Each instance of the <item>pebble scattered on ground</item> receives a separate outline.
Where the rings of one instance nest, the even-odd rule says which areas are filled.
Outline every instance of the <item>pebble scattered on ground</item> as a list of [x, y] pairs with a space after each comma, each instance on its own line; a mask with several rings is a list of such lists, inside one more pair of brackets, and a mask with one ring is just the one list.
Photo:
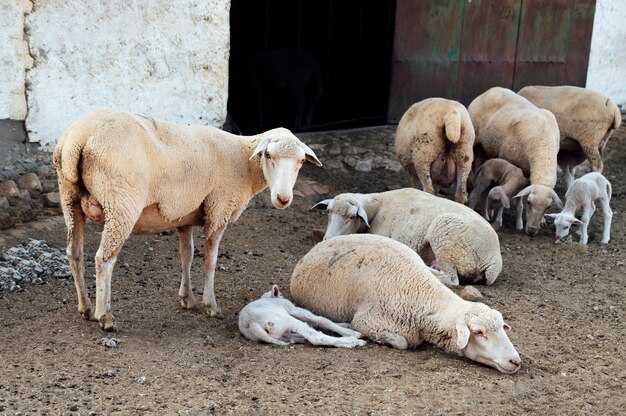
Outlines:
[[71, 270], [68, 264], [67, 255], [61, 250], [48, 246], [44, 240], [29, 239], [18, 245], [5, 249], [0, 255], [0, 293], [5, 292], [22, 291], [26, 285], [33, 284], [42, 284], [47, 280], [52, 278], [65, 279], [71, 277]]

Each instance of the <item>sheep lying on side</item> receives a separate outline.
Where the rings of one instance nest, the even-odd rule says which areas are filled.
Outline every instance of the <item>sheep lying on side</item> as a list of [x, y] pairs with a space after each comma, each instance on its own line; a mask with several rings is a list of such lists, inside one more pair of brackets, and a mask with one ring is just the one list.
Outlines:
[[467, 192], [467, 179], [471, 169], [473, 159], [474, 129], [467, 109], [460, 102], [439, 98], [429, 98], [412, 105], [404, 114], [397, 127], [395, 147], [398, 158], [411, 177], [413, 186], [418, 187], [420, 182], [426, 192], [437, 195], [436, 186], [447, 187], [456, 182], [455, 200], [460, 203], [465, 203]]
[[497, 233], [493, 229], [480, 215], [464, 205], [411, 188], [406, 188], [381, 193], [363, 194], [344, 193], [318, 203], [310, 209], [326, 209], [328, 213], [328, 223], [324, 239], [347, 234], [361, 232], [386, 236], [405, 244], [416, 251], [427, 262], [433, 261], [432, 266], [444, 272], [442, 279], [445, 283], [459, 285], [459, 277], [475, 282], [484, 280], [487, 285], [493, 284], [502, 269], [502, 261]]
[[554, 189], [557, 172], [557, 155], [559, 148], [559, 129], [554, 115], [547, 110], [539, 109], [526, 99], [510, 90], [499, 87], [493, 87], [472, 101], [468, 109], [476, 131], [476, 145], [480, 147], [489, 158], [502, 158], [521, 168], [526, 176], [530, 177], [530, 185], [518, 193], [515, 197], [526, 197], [526, 234], [533, 236], [538, 233], [545, 212], [553, 203], [562, 208], [561, 202]]
[[515, 373], [520, 368], [521, 360], [505, 332], [510, 329], [499, 312], [481, 303], [474, 303], [462, 299], [446, 287], [433, 276], [419, 256], [405, 245], [385, 237], [370, 235], [349, 235], [326, 240], [316, 245], [297, 264], [292, 275], [290, 289], [295, 303], [333, 320], [351, 321], [353, 329], [359, 331], [372, 341], [387, 344], [399, 349], [415, 348], [424, 341], [432, 343], [448, 352], [452, 352], [493, 367], [504, 373]]
[[[291, 302], [283, 297], [277, 285], [273, 285], [270, 291], [264, 294], [258, 299], [246, 305], [240, 313], [238, 322], [240, 331], [245, 337], [253, 341], [260, 341], [283, 346], [301, 342], [307, 340], [314, 345], [322, 345], [349, 348], [365, 345], [365, 341], [358, 339], [363, 335], [344, 326], [339, 325], [323, 317], [315, 315], [306, 309], [297, 307]], [[324, 329], [332, 331], [342, 335], [342, 337], [332, 337], [310, 327], [307, 323], [313, 324]]]
[[[503, 159], [496, 158], [488, 160], [477, 169], [474, 182], [475, 186], [470, 195], [469, 200], [469, 208], [475, 209], [477, 202], [484, 200], [484, 204], [483, 217], [489, 221], [491, 220], [490, 212], [496, 209], [498, 210], [495, 221], [499, 230], [502, 226], [504, 208], [510, 208], [510, 199], [519, 191], [528, 185], [528, 180], [524, 175], [521, 169]], [[523, 230], [523, 222], [522, 218], [523, 208], [523, 203], [522, 198], [518, 198], [517, 210], [516, 229]], [[490, 189], [489, 189], [494, 184], [498, 184]], [[485, 192], [488, 192], [485, 198]]]
[[[59, 180], [61, 203], [68, 231], [67, 253], [78, 293], [78, 310], [85, 318], [98, 321], [104, 330], [115, 330], [110, 307], [112, 270], [124, 242], [131, 233], [157, 233], [174, 228], [178, 228], [183, 272], [179, 294], [182, 306], [189, 310], [197, 305], [191, 289], [190, 273], [193, 250], [192, 225], [203, 225], [205, 237], [205, 277], [203, 304], [208, 315], [221, 317], [221, 311], [214, 296], [214, 275], [219, 243], [228, 223], [237, 220], [251, 198], [269, 186], [272, 203], [279, 209], [287, 208], [292, 200], [292, 189], [304, 160], [321, 165], [314, 152], [285, 129], [276, 129], [251, 137], [236, 136], [213, 127], [179, 125], [113, 110], [100, 110], [81, 117], [70, 126], [54, 150], [54, 161]], [[96, 276], [96, 306], [94, 314], [85, 288], [83, 264], [83, 237], [86, 218], [104, 225], [100, 246], [95, 256]]]
[[[595, 211], [595, 201], [600, 201], [603, 213], [603, 236], [600, 244], [608, 244], [610, 237], [610, 231], [612, 216], [612, 211], [610, 207], [610, 202], [612, 190], [610, 182], [601, 174], [597, 172], [591, 172], [575, 180], [565, 195], [566, 201], [562, 211], [557, 214], [546, 214], [546, 217], [553, 219], [556, 227], [556, 242], [568, 235], [572, 224], [580, 225], [580, 244], [587, 244], [588, 239], [588, 235], [587, 231], [590, 219]], [[574, 216], [581, 207], [584, 210], [580, 221]]]
[[572, 169], [586, 159], [590, 161], [592, 170], [601, 173], [603, 169], [602, 155], [607, 142], [613, 131], [619, 128], [621, 121], [621, 113], [616, 104], [603, 94], [580, 87], [570, 86], [528, 86], [521, 89], [518, 94], [524, 97], [538, 107], [548, 110], [553, 113], [556, 118], [560, 132], [560, 147], [558, 161], [564, 172], [564, 177], [569, 189], [574, 179]]

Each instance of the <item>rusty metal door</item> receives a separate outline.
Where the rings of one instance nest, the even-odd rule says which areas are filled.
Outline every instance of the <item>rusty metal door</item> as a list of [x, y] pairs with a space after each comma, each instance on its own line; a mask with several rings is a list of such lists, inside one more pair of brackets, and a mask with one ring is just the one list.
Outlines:
[[397, 123], [406, 109], [415, 102], [430, 97], [441, 97], [459, 100], [467, 106], [473, 98], [493, 86], [502, 86], [516, 90], [529, 84], [558, 85], [585, 85], [596, 0], [471, 0], [397, 0], [396, 21], [392, 61], [388, 122]]

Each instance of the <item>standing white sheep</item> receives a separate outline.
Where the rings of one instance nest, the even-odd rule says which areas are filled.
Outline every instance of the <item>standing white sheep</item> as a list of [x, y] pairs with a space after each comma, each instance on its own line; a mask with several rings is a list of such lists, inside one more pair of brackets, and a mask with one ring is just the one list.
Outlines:
[[551, 205], [555, 204], [561, 209], [562, 203], [554, 190], [557, 174], [557, 155], [559, 148], [559, 132], [557, 123], [553, 114], [547, 110], [538, 108], [529, 101], [509, 89], [493, 87], [472, 101], [468, 109], [476, 131], [476, 145], [482, 147], [488, 158], [502, 158], [521, 168], [526, 176], [530, 177], [530, 185], [518, 193], [515, 197], [526, 197], [526, 221], [525, 232], [532, 237], [538, 233], [544, 214]]
[[353, 329], [358, 331], [374, 342], [388, 344], [397, 349], [415, 348], [424, 341], [432, 343], [448, 352], [457, 354], [493, 367], [504, 373], [515, 373], [520, 369], [521, 359], [505, 332], [510, 329], [499, 312], [481, 303], [470, 302], [462, 299], [435, 278], [418, 255], [405, 245], [385, 237], [365, 234], [335, 237], [317, 244], [299, 261], [292, 274], [290, 291], [296, 303], [334, 321], [351, 321]]
[[381, 193], [363, 194], [344, 193], [318, 203], [310, 209], [326, 209], [328, 213], [328, 223], [324, 239], [347, 234], [362, 232], [390, 237], [405, 244], [416, 251], [426, 262], [432, 262], [431, 266], [442, 271], [438, 275], [446, 284], [459, 285], [459, 277], [475, 282], [484, 280], [487, 285], [493, 284], [502, 269], [502, 261], [498, 236], [488, 222], [470, 208], [458, 203], [412, 188], [405, 188]]
[[[346, 327], [335, 323], [323, 317], [315, 315], [306, 309], [297, 307], [291, 302], [283, 297], [277, 285], [273, 285], [270, 291], [264, 294], [258, 299], [246, 305], [239, 314], [238, 324], [241, 333], [247, 338], [253, 341], [260, 341], [283, 346], [301, 342], [307, 340], [314, 345], [322, 345], [349, 348], [365, 345], [365, 341], [358, 339], [363, 335]], [[332, 337], [312, 328], [307, 323], [342, 335], [342, 337]]]
[[[495, 221], [499, 230], [502, 226], [504, 209], [510, 208], [510, 199], [519, 191], [528, 185], [528, 180], [524, 175], [522, 170], [504, 159], [496, 158], [488, 160], [479, 167], [476, 172], [474, 182], [475, 187], [470, 194], [469, 201], [469, 207], [474, 210], [477, 203], [484, 199], [483, 215], [486, 220], [491, 221], [490, 211], [498, 209]], [[516, 230], [523, 230], [523, 222], [522, 218], [523, 210], [523, 200], [519, 197], [517, 205]], [[487, 194], [485, 198], [485, 191]]]
[[619, 128], [621, 121], [621, 113], [616, 104], [603, 94], [580, 87], [570, 86], [528, 86], [521, 89], [518, 93], [540, 108], [546, 109], [553, 113], [556, 118], [560, 133], [560, 145], [558, 157], [558, 162], [564, 172], [564, 177], [569, 189], [574, 179], [572, 169], [586, 159], [590, 160], [592, 171], [603, 173], [603, 152], [609, 138], [614, 130]]
[[[219, 243], [228, 223], [236, 221], [252, 197], [269, 186], [273, 205], [281, 209], [288, 207], [293, 199], [292, 189], [304, 160], [322, 166], [313, 151], [286, 129], [275, 129], [252, 137], [236, 136], [213, 127], [179, 125], [113, 110], [100, 110], [81, 117], [70, 126], [54, 150], [54, 162], [58, 176], [61, 201], [68, 232], [67, 252], [78, 295], [78, 310], [84, 318], [98, 321], [104, 330], [116, 330], [110, 308], [112, 270], [123, 244], [130, 234], [157, 233], [174, 228], [179, 230], [182, 275], [179, 295], [183, 308], [192, 309], [197, 304], [191, 289], [190, 273], [193, 251], [192, 225], [204, 226], [205, 241], [203, 306], [210, 316], [223, 316], [214, 295], [214, 275]], [[96, 306], [94, 314], [84, 283], [83, 252], [83, 237], [86, 218], [104, 225], [100, 246], [95, 256], [96, 276]]]
[[[612, 211], [610, 207], [610, 202], [612, 190], [610, 182], [601, 174], [597, 172], [591, 172], [575, 180], [567, 191], [565, 196], [566, 200], [562, 211], [557, 214], [546, 214], [546, 217], [553, 219], [556, 227], [556, 241], [560, 240], [568, 235], [572, 224], [580, 225], [580, 244], [587, 244], [588, 238], [588, 228], [589, 222], [595, 210], [595, 201], [600, 201], [603, 214], [603, 236], [600, 244], [608, 244], [610, 237], [610, 231], [612, 216]], [[580, 221], [575, 216], [576, 212], [581, 208], [584, 210]]]
[[395, 146], [398, 157], [404, 167], [410, 175], [413, 186], [418, 187], [420, 183], [425, 191], [436, 195], [438, 186], [448, 187], [456, 182], [455, 200], [460, 203], [465, 203], [467, 194], [467, 179], [470, 173], [473, 159], [474, 129], [467, 109], [460, 102], [439, 98], [429, 98], [412, 105], [404, 114], [397, 127]]

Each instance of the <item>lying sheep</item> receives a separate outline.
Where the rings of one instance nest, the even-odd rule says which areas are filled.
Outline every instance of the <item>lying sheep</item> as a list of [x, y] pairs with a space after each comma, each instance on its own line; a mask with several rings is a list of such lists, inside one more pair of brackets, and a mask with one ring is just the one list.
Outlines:
[[[306, 309], [297, 307], [291, 302], [283, 297], [277, 285], [273, 285], [270, 291], [264, 294], [258, 299], [246, 305], [240, 313], [238, 322], [240, 331], [245, 337], [253, 341], [260, 341], [283, 346], [301, 342], [307, 340], [314, 345], [322, 345], [349, 348], [365, 345], [365, 341], [359, 339], [362, 334], [335, 323], [323, 317], [315, 315]], [[310, 327], [307, 323], [313, 324], [324, 329], [340, 334], [343, 337], [332, 337]]]
[[291, 293], [296, 303], [332, 320], [351, 321], [353, 329], [359, 331], [372, 341], [389, 345], [398, 349], [415, 348], [425, 340], [443, 349], [496, 368], [502, 372], [512, 374], [520, 369], [521, 359], [506, 334], [510, 327], [504, 322], [501, 313], [483, 304], [463, 300], [435, 278], [418, 255], [405, 245], [385, 237], [370, 235], [351, 235], [333, 238], [317, 244], [297, 263], [291, 278]]
[[[595, 211], [595, 201], [600, 201], [603, 213], [603, 236], [600, 244], [608, 244], [610, 237], [610, 231], [612, 216], [612, 211], [610, 207], [610, 202], [612, 191], [610, 182], [601, 174], [597, 172], [591, 172], [575, 180], [565, 195], [566, 201], [562, 211], [557, 214], [546, 214], [546, 217], [553, 219], [556, 227], [556, 242], [568, 235], [572, 224], [580, 225], [580, 244], [587, 244], [588, 239], [588, 235], [587, 231], [590, 219]], [[574, 216], [581, 207], [584, 210], [580, 221]]]
[[[469, 200], [469, 205], [471, 209], [475, 209], [477, 202], [484, 200], [483, 217], [489, 221], [491, 220], [490, 211], [498, 209], [495, 221], [499, 230], [502, 226], [504, 208], [510, 208], [510, 198], [528, 185], [528, 180], [524, 175], [521, 169], [503, 159], [497, 158], [488, 160], [477, 169], [474, 181], [475, 186], [470, 195]], [[523, 208], [523, 200], [519, 197], [517, 207], [516, 230], [523, 230], [523, 222], [522, 218]], [[487, 191], [487, 197], [483, 196]]]
[[540, 228], [544, 213], [554, 203], [561, 209], [562, 204], [554, 189], [557, 172], [557, 155], [559, 148], [559, 129], [554, 115], [547, 110], [539, 109], [526, 99], [507, 89], [499, 87], [493, 87], [472, 101], [468, 109], [476, 131], [476, 145], [490, 158], [502, 158], [522, 169], [525, 175], [530, 177], [530, 185], [518, 193], [515, 197], [526, 197], [526, 234], [533, 236], [537, 234]]
[[602, 173], [603, 169], [602, 155], [607, 142], [613, 131], [619, 128], [621, 121], [621, 113], [616, 104], [603, 94], [580, 87], [570, 86], [528, 86], [521, 89], [518, 94], [526, 98], [538, 107], [551, 111], [556, 118], [560, 132], [560, 147], [558, 161], [564, 172], [564, 177], [569, 189], [574, 179], [572, 169], [588, 159], [593, 171]]
[[[67, 253], [78, 293], [78, 309], [83, 318], [97, 320], [104, 330], [115, 330], [110, 307], [112, 270], [124, 242], [130, 234], [157, 233], [174, 228], [178, 228], [183, 272], [179, 294], [182, 306], [189, 310], [197, 305], [191, 289], [190, 274], [193, 251], [192, 225], [203, 225], [206, 238], [204, 262], [205, 279], [203, 298], [204, 310], [212, 316], [222, 317], [214, 293], [214, 275], [219, 243], [228, 223], [237, 220], [251, 198], [269, 186], [273, 205], [281, 209], [288, 207], [292, 200], [292, 189], [304, 160], [321, 165], [314, 152], [285, 129], [276, 129], [251, 137], [236, 136], [212, 127], [179, 125], [113, 110], [100, 110], [81, 117], [68, 128], [54, 151], [54, 161], [59, 180], [61, 203], [68, 231]], [[96, 309], [93, 313], [84, 283], [83, 254], [84, 225], [87, 218], [104, 225], [100, 246], [95, 256], [96, 276]]]
[[411, 188], [406, 188], [381, 193], [363, 194], [344, 193], [316, 204], [310, 209], [326, 209], [328, 213], [328, 224], [324, 239], [352, 233], [363, 232], [390, 237], [412, 248], [427, 262], [433, 261], [432, 266], [444, 272], [441, 280], [448, 284], [459, 285], [459, 277], [475, 282], [484, 280], [487, 285], [493, 284], [502, 269], [502, 261], [497, 233], [492, 228], [480, 215], [464, 205]]
[[397, 127], [395, 147], [398, 158], [411, 177], [413, 186], [418, 188], [420, 182], [425, 191], [437, 195], [436, 186], [448, 187], [456, 182], [455, 200], [460, 203], [465, 203], [467, 192], [467, 179], [471, 169], [473, 158], [474, 128], [466, 108], [460, 102], [439, 98], [429, 98], [412, 105], [404, 114]]

